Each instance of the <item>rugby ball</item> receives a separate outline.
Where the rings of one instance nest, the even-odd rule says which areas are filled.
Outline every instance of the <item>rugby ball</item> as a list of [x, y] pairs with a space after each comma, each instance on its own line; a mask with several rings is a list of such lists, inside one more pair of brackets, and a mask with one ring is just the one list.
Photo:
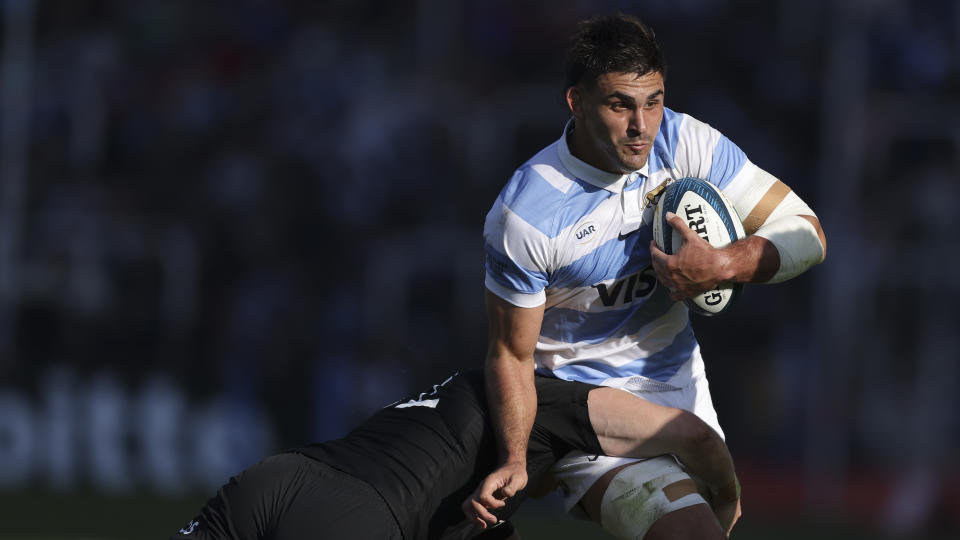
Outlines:
[[[682, 237], [667, 221], [666, 214], [672, 212], [686, 221], [687, 225], [712, 246], [719, 248], [746, 236], [740, 218], [735, 209], [718, 188], [704, 180], [688, 177], [669, 183], [656, 204], [652, 226], [655, 243], [665, 253], [672, 255], [680, 248]], [[743, 283], [727, 283], [683, 301], [693, 313], [709, 316], [718, 315], [729, 309], [736, 301], [743, 289]]]

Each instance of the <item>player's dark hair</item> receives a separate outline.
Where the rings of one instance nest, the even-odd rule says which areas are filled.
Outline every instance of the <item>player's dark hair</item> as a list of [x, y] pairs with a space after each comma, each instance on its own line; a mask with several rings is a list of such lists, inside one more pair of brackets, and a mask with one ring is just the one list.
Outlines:
[[666, 78], [666, 63], [662, 50], [651, 29], [635, 17], [621, 14], [591, 18], [580, 23], [567, 53], [565, 89], [583, 83], [592, 88], [600, 76], [606, 73], [633, 73], [644, 75], [650, 72], [658, 72]]

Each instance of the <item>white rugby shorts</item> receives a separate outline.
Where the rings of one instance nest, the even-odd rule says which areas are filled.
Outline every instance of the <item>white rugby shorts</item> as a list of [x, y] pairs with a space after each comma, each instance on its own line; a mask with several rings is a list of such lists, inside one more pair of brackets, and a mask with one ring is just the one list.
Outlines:
[[[697, 346], [690, 361], [693, 362], [691, 380], [683, 387], [672, 390], [629, 390], [623, 387], [638, 386], [629, 379], [607, 379], [603, 385], [622, 389], [656, 404], [683, 409], [693, 413], [724, 437], [712, 401], [701, 356]], [[640, 461], [643, 459], [599, 456], [572, 450], [553, 467], [552, 472], [562, 487], [564, 495], [564, 506], [567, 512], [577, 508], [577, 503], [594, 483], [608, 471], [628, 463]], [[581, 512], [573, 511], [574, 516], [585, 517]]]

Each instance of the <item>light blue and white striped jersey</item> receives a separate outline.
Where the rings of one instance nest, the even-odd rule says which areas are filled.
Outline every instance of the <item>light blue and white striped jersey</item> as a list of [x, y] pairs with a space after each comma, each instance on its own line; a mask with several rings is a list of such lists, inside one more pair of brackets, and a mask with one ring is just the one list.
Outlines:
[[671, 301], [665, 287], [659, 286], [651, 264], [650, 250], [652, 209], [645, 207], [644, 195], [668, 178], [699, 177], [722, 189], [743, 217], [748, 213], [776, 179], [752, 164], [735, 144], [705, 123], [667, 108], [645, 166], [625, 176], [602, 171], [572, 156], [565, 138], [573, 123], [568, 124], [562, 137], [535, 155], [515, 172], [488, 213], [484, 229], [487, 289], [510, 303], [522, 307], [546, 306], [535, 354], [538, 371], [567, 379], [599, 384], [610, 379], [630, 378], [651, 389], [683, 387], [700, 367], [692, 361], [697, 344], [684, 303]]

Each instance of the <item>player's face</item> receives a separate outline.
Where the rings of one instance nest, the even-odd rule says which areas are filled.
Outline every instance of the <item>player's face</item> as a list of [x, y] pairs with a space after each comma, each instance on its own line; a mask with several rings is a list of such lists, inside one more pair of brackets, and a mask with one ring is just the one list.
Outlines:
[[663, 116], [664, 82], [662, 74], [658, 72], [649, 72], [641, 77], [634, 73], [607, 73], [600, 76], [592, 89], [581, 84], [567, 90], [567, 101], [574, 115], [575, 127], [571, 143], [571, 151], [580, 159], [602, 170], [617, 173], [625, 173], [637, 170], [645, 164], [651, 150]]

